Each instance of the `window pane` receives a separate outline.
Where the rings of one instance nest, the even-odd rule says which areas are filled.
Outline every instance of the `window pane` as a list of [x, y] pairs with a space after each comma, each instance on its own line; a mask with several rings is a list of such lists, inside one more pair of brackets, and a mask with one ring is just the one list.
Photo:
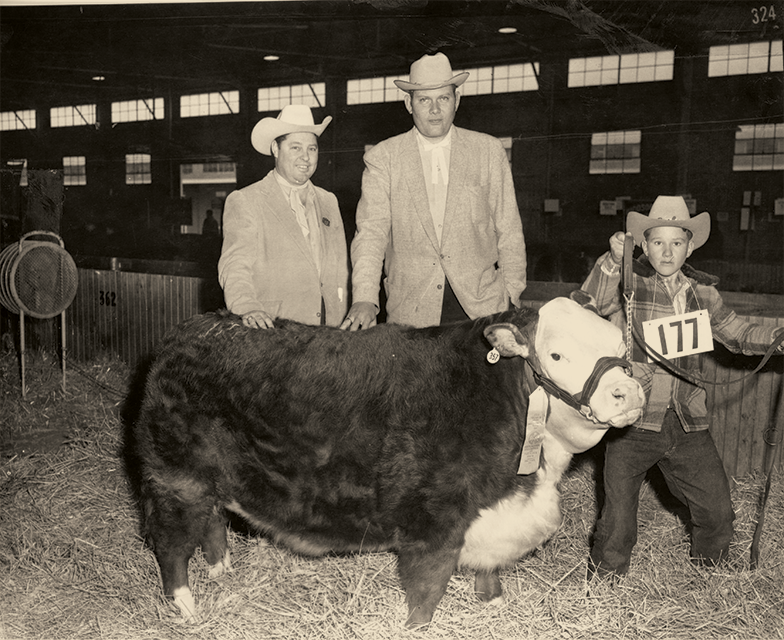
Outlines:
[[638, 71], [637, 82], [650, 82], [655, 80], [655, 67], [641, 67]]
[[784, 123], [768, 123], [759, 125], [741, 125], [736, 133], [734, 148], [733, 171], [744, 171], [751, 170], [764, 171], [773, 170], [779, 163], [778, 156], [784, 148]]
[[773, 169], [773, 155], [753, 155], [752, 169], [761, 171]]
[[617, 131], [592, 134], [589, 170], [590, 174], [640, 173], [641, 132], [637, 130], [631, 131]]
[[606, 173], [605, 168], [605, 160], [593, 160], [590, 162], [589, 173], [592, 174], [601, 174]]
[[640, 173], [640, 158], [631, 158], [624, 161], [623, 173]]
[[607, 146], [591, 146], [591, 159], [605, 159], [607, 154]]
[[782, 53], [782, 47], [783, 41], [775, 41], [771, 43], [770, 65], [769, 72], [780, 72], [784, 71], [784, 56]]

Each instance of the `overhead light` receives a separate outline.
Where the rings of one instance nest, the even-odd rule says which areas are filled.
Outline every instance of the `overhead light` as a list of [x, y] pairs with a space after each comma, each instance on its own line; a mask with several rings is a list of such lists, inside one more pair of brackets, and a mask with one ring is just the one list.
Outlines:
[[99, 75], [95, 75], [97, 76], [93, 76], [92, 79], [93, 81], [100, 82], [105, 80], [105, 76]]
[[517, 32], [517, 28], [513, 27], [503, 27], [498, 29], [498, 32], [504, 34], [512, 34]]
[[275, 55], [267, 55], [262, 58], [266, 61], [275, 61], [279, 60], [279, 56]]

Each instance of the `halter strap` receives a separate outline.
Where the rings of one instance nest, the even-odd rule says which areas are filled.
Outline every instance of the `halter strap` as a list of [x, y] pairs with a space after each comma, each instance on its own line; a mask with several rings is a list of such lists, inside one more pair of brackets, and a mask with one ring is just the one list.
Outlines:
[[610, 369], [618, 366], [624, 369], [631, 376], [631, 364], [625, 359], [617, 357], [603, 357], [598, 359], [591, 374], [586, 381], [580, 393], [572, 395], [559, 387], [550, 379], [538, 372], [529, 361], [527, 361], [532, 370], [535, 381], [540, 386], [549, 394], [558, 398], [587, 417], [592, 419], [593, 415], [589, 403], [598, 386], [599, 381], [604, 374]]

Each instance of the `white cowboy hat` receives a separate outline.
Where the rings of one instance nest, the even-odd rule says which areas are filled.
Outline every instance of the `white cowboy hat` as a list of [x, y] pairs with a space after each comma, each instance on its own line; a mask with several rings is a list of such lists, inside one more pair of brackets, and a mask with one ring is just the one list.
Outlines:
[[647, 216], [631, 210], [627, 216], [627, 231], [633, 234], [635, 244], [640, 245], [644, 239], [644, 232], [649, 229], [658, 227], [669, 226], [679, 227], [690, 230], [693, 235], [692, 240], [695, 249], [703, 245], [709, 237], [711, 224], [709, 212], [703, 212], [692, 218], [689, 213], [687, 204], [682, 196], [658, 196], [654, 202]]
[[394, 80], [395, 85], [402, 90], [407, 92], [411, 91], [437, 89], [451, 84], [457, 87], [463, 84], [470, 74], [465, 71], [454, 76], [448, 57], [441, 52], [434, 55], [425, 55], [411, 65], [409, 81]]
[[271, 155], [271, 144], [278, 136], [296, 132], [307, 132], [314, 133], [318, 138], [332, 120], [332, 116], [326, 116], [320, 125], [315, 125], [310, 107], [303, 105], [286, 105], [276, 118], [268, 117], [264, 118], [257, 123], [252, 130], [251, 139], [252, 146], [259, 152], [265, 155]]

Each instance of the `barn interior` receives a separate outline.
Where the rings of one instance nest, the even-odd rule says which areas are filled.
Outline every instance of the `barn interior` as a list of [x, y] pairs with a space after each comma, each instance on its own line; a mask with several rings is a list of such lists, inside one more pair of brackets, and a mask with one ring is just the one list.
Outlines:
[[[445, 52], [454, 68], [472, 73], [454, 124], [498, 137], [507, 149], [527, 244], [529, 284], [523, 304], [535, 306], [575, 288], [631, 210], [646, 212], [658, 194], [683, 194], [693, 214], [711, 213], [711, 238], [688, 262], [718, 277], [723, 301], [749, 322], [784, 327], [784, 99], [782, 83], [782, 3], [777, 0], [371, 0], [257, 2], [0, 1], [0, 565], [0, 637], [50, 639], [243, 638], [411, 640], [395, 557], [386, 553], [305, 558], [231, 523], [232, 571], [215, 578], [199, 556], [190, 565], [203, 623], [183, 626], [162, 596], [159, 577], [121, 455], [126, 404], [138, 388], [128, 383], [172, 325], [224, 304], [215, 274], [219, 247], [200, 233], [207, 208], [220, 219], [227, 194], [261, 179], [273, 166], [249, 144], [253, 125], [291, 102], [308, 102], [318, 122], [330, 114], [313, 183], [337, 194], [348, 237], [354, 232], [366, 148], [412, 127], [392, 78], [408, 76], [411, 63], [426, 53]], [[690, 564], [689, 529], [681, 506], [655, 474], [640, 494], [640, 533], [631, 574], [621, 583], [588, 584], [585, 568], [602, 494], [601, 447], [577, 456], [561, 484], [563, 523], [552, 540], [502, 573], [506, 604], [483, 606], [474, 596], [474, 572], [455, 574], [431, 628], [415, 631], [420, 640], [511, 638], [594, 640], [727, 638], [782, 639], [784, 574], [783, 357], [774, 356], [752, 376], [762, 357], [731, 354], [719, 346], [704, 358], [712, 436], [731, 482], [736, 530], [728, 566], [700, 567]]]
[[[471, 72], [454, 124], [498, 137], [507, 149], [528, 251], [529, 282], [579, 284], [613, 232], [623, 230], [627, 211], [646, 212], [658, 194], [684, 195], [693, 214], [708, 210], [712, 220], [711, 239], [690, 259], [693, 265], [720, 276], [722, 291], [768, 295], [756, 308], [769, 308], [783, 288], [784, 238], [784, 112], [782, 94], [782, 16], [776, 3], [734, 1], [538, 0], [347, 0], [343, 1], [72, 4], [5, 2], [1, 12], [0, 95], [1, 245], [8, 248], [30, 231], [44, 229], [59, 235], [76, 265], [79, 287], [69, 313], [73, 350], [84, 356], [104, 349], [121, 353], [135, 331], [132, 361], [156, 338], [145, 326], [168, 326], [186, 315], [223, 306], [215, 269], [220, 246], [201, 236], [202, 223], [209, 208], [219, 221], [227, 194], [261, 179], [272, 167], [271, 158], [258, 154], [250, 144], [250, 129], [264, 116], [275, 116], [287, 102], [311, 104], [315, 119], [335, 118], [321, 139], [320, 161], [313, 182], [337, 195], [349, 240], [353, 236], [366, 148], [410, 128], [412, 122], [391, 79], [408, 76], [410, 64], [425, 53], [446, 53], [454, 69]], [[3, 308], [5, 333], [13, 331], [14, 314]], [[138, 292], [168, 300], [156, 306]], [[132, 319], [160, 314], [160, 323]]]

